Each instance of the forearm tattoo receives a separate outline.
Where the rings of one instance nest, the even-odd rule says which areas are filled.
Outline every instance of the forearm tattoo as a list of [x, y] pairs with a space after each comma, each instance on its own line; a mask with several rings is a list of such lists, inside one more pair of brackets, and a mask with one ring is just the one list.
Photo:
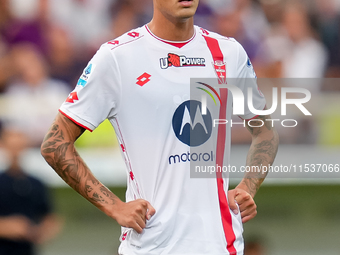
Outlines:
[[[273, 164], [275, 158], [277, 153], [279, 141], [277, 131], [272, 127], [272, 123], [270, 121], [266, 121], [266, 119], [270, 119], [270, 116], [257, 116], [258, 121], [255, 120], [251, 123], [253, 127], [247, 126], [253, 137], [253, 140], [247, 156], [247, 166], [250, 166], [251, 171], [247, 173], [242, 181], [247, 187], [251, 195], [254, 197], [261, 184], [264, 180], [268, 172], [267, 171], [263, 171], [263, 167], [268, 167]], [[264, 125], [261, 127], [262, 123]]]
[[55, 121], [45, 137], [41, 149], [42, 155], [48, 163], [65, 182], [87, 199], [98, 207], [115, 203], [117, 197], [107, 188], [96, 179], [77, 152], [74, 146], [74, 141], [85, 131], [82, 127], [74, 128], [67, 128], [70, 124], [70, 120], [60, 114], [58, 121]]

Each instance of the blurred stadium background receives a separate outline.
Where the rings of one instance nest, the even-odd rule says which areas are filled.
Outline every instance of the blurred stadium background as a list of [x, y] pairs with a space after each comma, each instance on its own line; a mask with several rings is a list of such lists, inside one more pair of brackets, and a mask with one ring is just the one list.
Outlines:
[[[2, 129], [21, 129], [30, 140], [30, 148], [24, 153], [22, 160], [24, 169], [48, 184], [51, 190], [55, 210], [65, 221], [63, 230], [58, 237], [40, 247], [40, 255], [117, 254], [120, 231], [119, 226], [65, 185], [42, 159], [38, 148], [60, 105], [75, 85], [83, 69], [101, 44], [112, 39], [133, 28], [147, 23], [152, 17], [152, 0], [0, 0], [0, 121]], [[340, 0], [201, 0], [195, 20], [195, 24], [229, 37], [235, 37], [246, 49], [257, 73], [261, 89], [270, 102], [272, 86], [277, 86], [275, 79], [269, 86], [263, 78], [311, 78], [305, 87], [312, 91], [311, 110], [314, 117], [304, 118], [300, 114], [289, 118], [298, 118], [299, 124], [296, 128], [286, 129], [278, 127], [282, 144], [275, 164], [340, 164], [340, 86], [339, 82], [340, 72]], [[244, 226], [246, 243], [252, 247], [253, 254], [340, 255], [340, 175], [330, 178], [304, 178], [300, 176], [279, 179], [267, 178], [257, 195], [258, 216]], [[93, 134], [85, 133], [77, 143], [80, 153], [98, 178], [124, 200], [125, 169], [112, 128], [108, 122], [104, 122]], [[250, 138], [243, 128], [233, 128], [232, 165], [242, 165], [245, 159]], [[8, 162], [5, 152], [0, 147], [0, 169], [5, 170]], [[232, 179], [232, 185], [237, 184], [237, 179]]]

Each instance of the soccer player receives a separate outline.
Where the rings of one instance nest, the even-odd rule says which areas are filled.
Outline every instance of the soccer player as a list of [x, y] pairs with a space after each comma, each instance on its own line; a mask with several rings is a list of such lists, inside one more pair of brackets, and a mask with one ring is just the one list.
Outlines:
[[[256, 216], [256, 206], [253, 199], [266, 174], [259, 172], [248, 173], [236, 188], [228, 191], [228, 178], [190, 178], [190, 163], [206, 160], [208, 156], [217, 164], [227, 165], [230, 145], [230, 127], [222, 124], [212, 136], [212, 121], [208, 115], [200, 116], [201, 103], [190, 99], [190, 78], [217, 78], [224, 84], [226, 76], [234, 78], [256, 78], [252, 66], [243, 48], [234, 40], [194, 26], [193, 19], [199, 0], [154, 0], [154, 13], [152, 21], [144, 26], [130, 31], [118, 38], [103, 44], [84, 70], [75, 89], [64, 102], [42, 145], [42, 154], [55, 171], [74, 189], [110, 217], [117, 221], [122, 227], [121, 243], [118, 253], [124, 255], [141, 254], [154, 255], [165, 254], [243, 254], [242, 224]], [[86, 129], [92, 131], [105, 119], [109, 119], [115, 130], [128, 171], [126, 202], [122, 201], [95, 178], [75, 149], [74, 142]], [[246, 106], [242, 119], [256, 118], [248, 128], [253, 138], [247, 159], [247, 166], [269, 165], [273, 163], [278, 148], [278, 136], [264, 116], [255, 117]], [[232, 105], [231, 94], [222, 89], [219, 94], [222, 103], [227, 103], [227, 107], [221, 107], [220, 117], [230, 117]], [[265, 109], [265, 101], [255, 82], [253, 93], [253, 104], [256, 109]], [[190, 153], [191, 147], [198, 151], [206, 143], [210, 144], [211, 139], [215, 139], [216, 145], [211, 154], [202, 152], [202, 156]], [[189, 138], [194, 132], [197, 139]]]

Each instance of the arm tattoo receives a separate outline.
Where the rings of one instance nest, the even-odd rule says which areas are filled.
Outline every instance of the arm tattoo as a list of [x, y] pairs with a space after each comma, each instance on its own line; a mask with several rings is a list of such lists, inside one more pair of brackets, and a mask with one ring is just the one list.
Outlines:
[[268, 121], [266, 121], [266, 119], [270, 119], [270, 116], [258, 116], [257, 118], [252, 121], [252, 126], [247, 125], [247, 127], [251, 134], [255, 136], [259, 135], [263, 131], [261, 128], [257, 128], [263, 125], [267, 130], [272, 130], [272, 127], [270, 122]]
[[41, 149], [42, 155], [48, 163], [65, 182], [87, 199], [98, 207], [115, 203], [117, 197], [94, 177], [91, 172], [74, 147], [74, 141], [86, 130], [80, 127], [74, 128], [75, 127], [70, 128], [70, 120], [60, 114], [57, 120], [52, 126], [45, 137]]
[[260, 116], [251, 123], [253, 127], [247, 126], [248, 129], [252, 135], [253, 139], [251, 146], [248, 153], [247, 160], [247, 166], [250, 166], [251, 171], [245, 174], [244, 178], [242, 181], [247, 187], [251, 195], [254, 197], [261, 184], [264, 180], [267, 174], [267, 171], [262, 171], [264, 167], [268, 167], [272, 165], [277, 154], [278, 146], [279, 141], [277, 132], [272, 126], [271, 122], [265, 120], [270, 118], [270, 116]]

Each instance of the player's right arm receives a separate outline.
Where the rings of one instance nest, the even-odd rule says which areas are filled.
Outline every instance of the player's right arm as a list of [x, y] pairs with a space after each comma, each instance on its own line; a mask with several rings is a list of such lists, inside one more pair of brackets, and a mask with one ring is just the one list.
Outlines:
[[140, 199], [125, 203], [123, 202], [98, 180], [92, 173], [75, 148], [74, 143], [81, 134], [86, 130], [58, 112], [57, 117], [46, 135], [41, 147], [41, 151], [42, 155], [48, 163], [65, 182], [84, 197], [107, 215], [115, 220], [122, 226], [132, 228], [140, 234], [145, 227], [146, 221], [155, 213], [155, 209], [147, 201]]

